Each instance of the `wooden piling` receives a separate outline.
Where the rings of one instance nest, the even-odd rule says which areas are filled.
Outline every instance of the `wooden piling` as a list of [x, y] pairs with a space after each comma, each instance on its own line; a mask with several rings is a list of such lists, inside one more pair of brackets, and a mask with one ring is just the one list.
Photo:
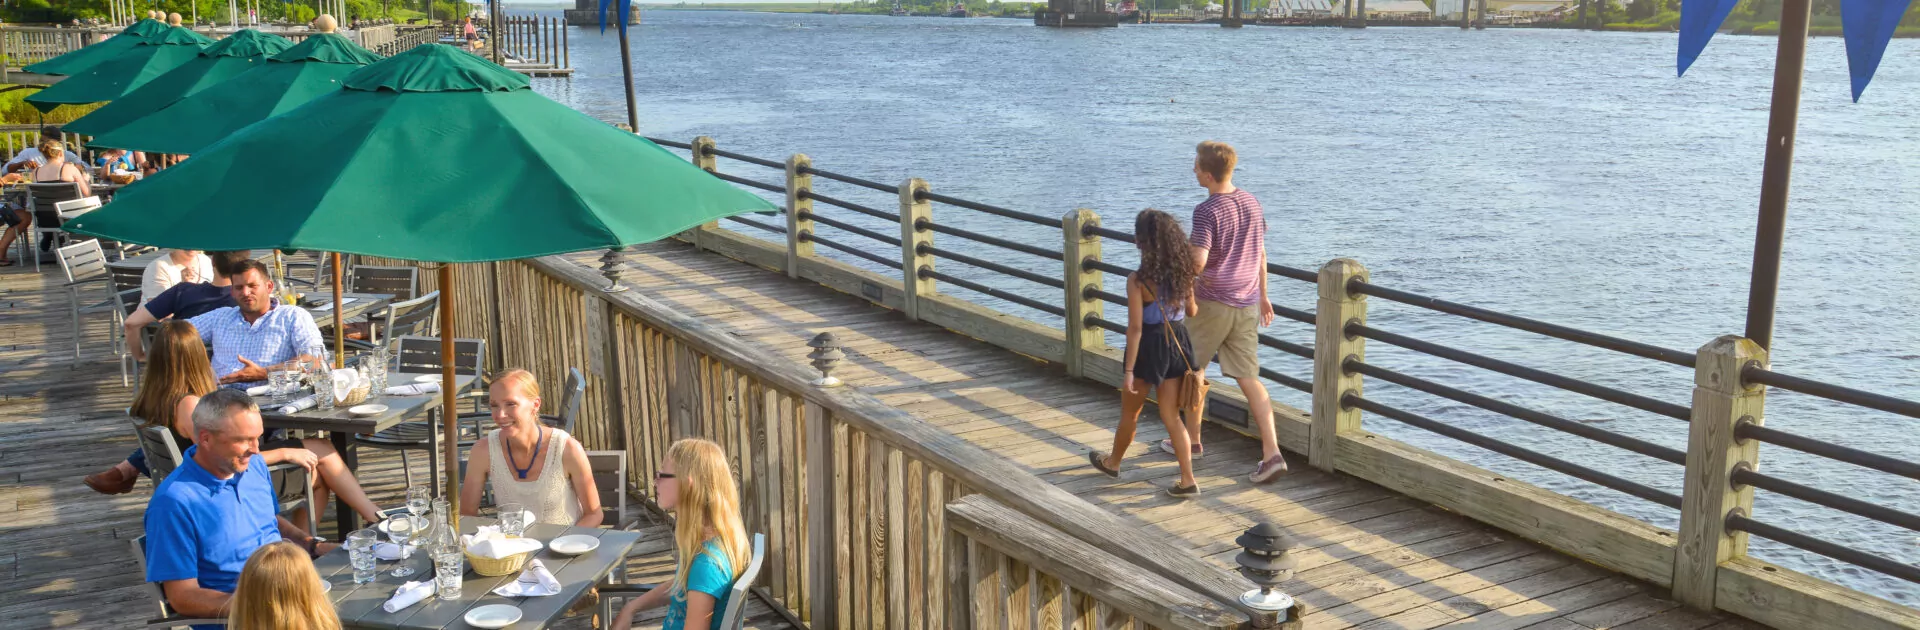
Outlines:
[[1101, 257], [1101, 241], [1099, 236], [1088, 233], [1088, 229], [1100, 227], [1100, 217], [1091, 210], [1082, 208], [1068, 213], [1063, 217], [1063, 252], [1065, 288], [1064, 302], [1065, 348], [1063, 360], [1068, 375], [1078, 378], [1085, 375], [1086, 350], [1096, 350], [1105, 347], [1105, 329], [1086, 324], [1086, 318], [1103, 316], [1104, 301], [1086, 296], [1087, 291], [1103, 288], [1103, 273], [1086, 265], [1086, 261], [1098, 261]]
[[931, 230], [918, 226], [917, 221], [921, 219], [931, 220], [931, 205], [929, 201], [919, 199], [917, 193], [923, 193], [929, 190], [927, 182], [918, 178], [911, 178], [899, 185], [899, 206], [904, 302], [903, 311], [909, 319], [917, 321], [920, 317], [919, 297], [933, 295], [937, 289], [933, 278], [920, 275], [922, 270], [931, 272], [935, 265], [935, 257], [930, 253], [921, 253], [918, 248], [923, 244], [931, 248], [933, 234]]
[[1319, 271], [1313, 387], [1309, 457], [1310, 465], [1330, 473], [1336, 470], [1336, 455], [1340, 435], [1361, 429], [1361, 410], [1343, 407], [1341, 400], [1347, 393], [1361, 394], [1363, 377], [1357, 373], [1350, 373], [1343, 367], [1347, 359], [1364, 360], [1365, 338], [1347, 335], [1346, 328], [1350, 323], [1365, 323], [1367, 305], [1364, 296], [1348, 292], [1349, 281], [1357, 278], [1364, 281], [1369, 277], [1366, 269], [1355, 260], [1342, 258], [1328, 262]]
[[786, 164], [786, 232], [787, 254], [785, 271], [790, 278], [800, 279], [799, 267], [801, 259], [814, 257], [814, 244], [809, 240], [801, 240], [801, 234], [811, 234], [815, 228], [811, 216], [814, 201], [808, 196], [813, 182], [812, 174], [803, 171], [811, 167], [811, 159], [803, 154], [795, 154], [789, 158]]
[[1767, 350], [1747, 338], [1723, 336], [1698, 350], [1680, 524], [1675, 552], [1672, 586], [1674, 600], [1705, 611], [1714, 610], [1720, 564], [1745, 555], [1749, 535], [1726, 528], [1726, 517], [1732, 513], [1749, 514], [1752, 507], [1753, 487], [1736, 487], [1731, 480], [1734, 469], [1757, 466], [1758, 441], [1734, 439], [1734, 430], [1741, 423], [1764, 424], [1765, 386], [1744, 384], [1741, 373], [1748, 365], [1767, 366]]

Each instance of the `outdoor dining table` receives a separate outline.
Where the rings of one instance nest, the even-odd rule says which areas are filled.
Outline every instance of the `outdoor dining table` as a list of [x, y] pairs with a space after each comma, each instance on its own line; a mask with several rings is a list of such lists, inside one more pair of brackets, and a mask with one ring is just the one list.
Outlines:
[[[473, 628], [463, 620], [466, 612], [478, 606], [505, 604], [520, 608], [522, 620], [505, 627], [509, 630], [541, 630], [554, 623], [591, 588], [623, 564], [626, 557], [641, 538], [641, 533], [606, 529], [565, 526], [541, 523], [530, 526], [524, 536], [546, 543], [562, 535], [587, 535], [600, 540], [598, 548], [577, 556], [565, 556], [545, 547], [534, 555], [562, 586], [559, 594], [539, 597], [505, 597], [491, 593], [493, 589], [517, 579], [518, 572], [496, 577], [483, 577], [469, 569], [464, 573], [460, 598], [442, 601], [435, 596], [390, 614], [381, 607], [405, 581], [432, 581], [435, 573], [428, 553], [417, 548], [408, 560], [381, 561], [374, 581], [355, 585], [347, 549], [343, 546], [315, 560], [315, 568], [330, 587], [329, 595], [344, 628], [393, 629], [456, 629]], [[467, 516], [459, 519], [462, 533], [473, 533], [477, 526], [495, 524], [494, 518]], [[391, 569], [403, 562], [414, 568], [414, 574], [403, 578], [391, 576]]]
[[[328, 431], [331, 443], [349, 469], [357, 470], [357, 455], [351, 435], [377, 433], [393, 427], [420, 414], [440, 407], [442, 398], [439, 392], [413, 396], [389, 396], [375, 392], [363, 404], [378, 404], [388, 406], [384, 412], [365, 416], [356, 416], [349, 412], [349, 406], [336, 405], [333, 409], [324, 411], [312, 408], [291, 414], [281, 413], [281, 406], [262, 405], [261, 412], [264, 427], [268, 429], [291, 429]], [[335, 493], [335, 505], [338, 540], [344, 540], [347, 533], [359, 528], [359, 516]], [[441, 375], [436, 373], [394, 371], [389, 373], [389, 386], [411, 385], [417, 376], [432, 376], [437, 380]], [[456, 375], [456, 390], [463, 393], [473, 386], [477, 377], [473, 375]], [[437, 433], [429, 431], [429, 439], [433, 442], [433, 452], [438, 453]]]

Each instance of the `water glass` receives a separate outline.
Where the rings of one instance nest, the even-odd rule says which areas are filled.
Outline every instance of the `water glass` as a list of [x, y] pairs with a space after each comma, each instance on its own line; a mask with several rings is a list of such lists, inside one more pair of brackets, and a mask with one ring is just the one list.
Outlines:
[[371, 529], [362, 529], [349, 534], [346, 542], [354, 574], [353, 579], [356, 584], [364, 584], [373, 581], [377, 574], [377, 558], [373, 549], [378, 542], [378, 533]]
[[418, 516], [423, 516], [428, 513], [432, 499], [432, 488], [422, 485], [418, 485], [408, 488], [406, 498], [406, 508], [411, 515]]
[[498, 507], [498, 514], [500, 530], [503, 534], [511, 536], [522, 536], [527, 527], [526, 514], [522, 505], [515, 503], [501, 503]]
[[438, 597], [443, 600], [457, 600], [461, 594], [464, 569], [464, 558], [462, 552], [455, 548], [441, 548], [432, 550], [432, 558], [435, 569], [435, 581]]
[[394, 516], [389, 525], [389, 534], [395, 544], [401, 545], [401, 557], [399, 562], [391, 573], [395, 577], [406, 577], [412, 575], [415, 571], [408, 561], [411, 557], [412, 547], [425, 539], [429, 529], [429, 522], [426, 517], [411, 515]]
[[282, 369], [271, 371], [269, 376], [270, 404], [277, 406], [286, 404], [291, 393], [296, 389], [297, 373]]
[[372, 389], [375, 394], [382, 392], [388, 387], [388, 369], [391, 358], [385, 345], [379, 345], [373, 350], [369, 372], [372, 382]]

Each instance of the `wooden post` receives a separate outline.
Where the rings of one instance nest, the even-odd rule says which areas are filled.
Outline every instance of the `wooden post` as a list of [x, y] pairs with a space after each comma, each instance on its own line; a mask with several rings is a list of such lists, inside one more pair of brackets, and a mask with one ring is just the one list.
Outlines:
[[786, 221], [787, 257], [786, 272], [789, 278], [800, 279], [798, 264], [801, 259], [814, 256], [814, 246], [812, 242], [799, 239], [802, 233], [812, 234], [814, 227], [811, 217], [814, 201], [806, 195], [811, 191], [812, 175], [802, 170], [811, 167], [811, 159], [803, 154], [795, 154], [786, 162], [786, 186], [787, 204]]
[[1362, 375], [1347, 372], [1342, 366], [1349, 357], [1364, 360], [1365, 338], [1347, 335], [1345, 329], [1349, 323], [1364, 323], [1366, 315], [1365, 296], [1350, 293], [1347, 289], [1350, 279], [1368, 279], [1368, 271], [1355, 260], [1342, 258], [1331, 261], [1320, 269], [1318, 280], [1318, 299], [1316, 313], [1316, 334], [1309, 459], [1311, 466], [1329, 472], [1334, 471], [1339, 435], [1359, 430], [1361, 426], [1361, 410], [1342, 408], [1341, 399], [1347, 393], [1360, 393], [1362, 386]]
[[560, 49], [562, 52], [562, 67], [570, 67], [570, 50], [568, 46], [569, 30], [563, 25], [560, 30], [561, 36]]
[[[697, 167], [709, 172], [717, 172], [717, 157], [713, 152], [716, 146], [714, 140], [707, 136], [700, 136], [695, 138], [691, 144], [692, 148], [692, 163]], [[705, 250], [703, 232], [717, 228], [717, 221], [711, 221], [697, 226], [689, 231], [690, 239], [697, 249]]]
[[810, 628], [823, 629], [836, 627], [836, 596], [839, 589], [834, 524], [834, 422], [823, 406], [809, 401], [803, 407], [806, 435], [806, 493], [807, 543], [812, 563], [806, 567], [809, 621]]
[[1063, 217], [1063, 247], [1065, 296], [1063, 302], [1066, 312], [1064, 326], [1066, 344], [1064, 362], [1069, 377], [1079, 378], [1084, 376], [1085, 352], [1105, 347], [1105, 330], [1085, 323], [1088, 317], [1099, 317], [1103, 315], [1104, 301], [1086, 296], [1086, 291], [1103, 288], [1103, 277], [1101, 272], [1086, 265], [1086, 261], [1098, 261], [1101, 257], [1101, 242], [1099, 236], [1088, 233], [1088, 228], [1100, 227], [1100, 218], [1093, 210], [1081, 208], [1068, 213]]
[[1740, 373], [1749, 365], [1767, 366], [1767, 350], [1751, 340], [1731, 335], [1716, 339], [1698, 351], [1680, 525], [1675, 553], [1672, 583], [1674, 600], [1705, 611], [1714, 611], [1718, 567], [1726, 561], [1745, 555], [1749, 535], [1726, 529], [1725, 520], [1730, 513], [1750, 513], [1754, 493], [1752, 487], [1735, 487], [1730, 480], [1735, 469], [1756, 467], [1758, 442], [1735, 440], [1733, 431], [1740, 422], [1763, 424], [1765, 386], [1744, 384]]
[[910, 320], [916, 321], [920, 319], [918, 298], [923, 295], [933, 295], [937, 291], [934, 279], [921, 277], [920, 270], [933, 271], [935, 262], [934, 257], [931, 253], [922, 254], [919, 250], [920, 245], [932, 246], [933, 231], [918, 226], [917, 222], [922, 219], [931, 220], [931, 205], [929, 201], [919, 199], [916, 193], [922, 193], [930, 190], [926, 181], [912, 177], [899, 186], [899, 211], [901, 231], [903, 286], [903, 311]]

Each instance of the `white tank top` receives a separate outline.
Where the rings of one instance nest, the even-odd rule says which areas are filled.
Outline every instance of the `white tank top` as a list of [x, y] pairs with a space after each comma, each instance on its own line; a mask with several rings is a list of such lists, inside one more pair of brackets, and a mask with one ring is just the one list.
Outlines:
[[577, 522], [581, 514], [580, 504], [567, 476], [562, 457], [572, 438], [563, 430], [556, 428], [545, 428], [548, 434], [545, 440], [545, 462], [538, 476], [527, 480], [518, 479], [512, 467], [507, 463], [507, 446], [500, 440], [498, 428], [489, 432], [487, 438], [490, 449], [489, 473], [496, 504], [517, 503], [536, 514], [537, 522], [569, 526]]

